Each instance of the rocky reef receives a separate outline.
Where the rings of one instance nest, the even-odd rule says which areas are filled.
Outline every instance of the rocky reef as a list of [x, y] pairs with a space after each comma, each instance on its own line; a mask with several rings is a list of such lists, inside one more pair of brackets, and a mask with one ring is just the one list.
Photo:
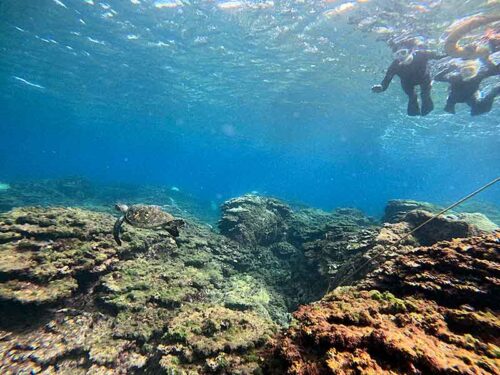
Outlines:
[[[468, 363], [464, 356], [479, 369], [495, 369], [498, 343], [492, 338], [498, 328], [498, 277], [498, 238], [484, 235], [488, 223], [481, 217], [479, 226], [455, 217], [442, 217], [434, 223], [441, 232], [419, 233], [391, 247], [430, 213], [419, 206], [402, 214], [399, 222], [381, 224], [354, 209], [340, 209], [332, 212], [294, 207], [278, 199], [246, 194], [222, 205], [218, 232], [189, 216], [178, 238], [173, 238], [167, 231], [140, 229], [127, 225], [123, 228], [121, 247], [116, 244], [111, 233], [115, 217], [106, 212], [79, 208], [47, 207], [20, 207], [0, 214], [0, 374], [60, 373], [65, 374], [250, 374], [263, 372], [313, 374], [325, 371], [349, 372], [351, 362], [376, 370], [438, 369], [440, 365], [425, 367], [420, 356], [430, 342], [439, 347], [441, 341], [450, 347], [439, 356], [449, 361], [454, 350], [457, 369]], [[401, 367], [391, 367], [382, 359], [395, 353], [407, 357]], [[394, 348], [372, 358], [371, 346], [384, 347], [374, 337]], [[339, 284], [357, 283], [357, 288], [340, 288], [321, 299], [328, 288]], [[370, 256], [382, 253], [361, 272], [355, 270]], [[421, 336], [423, 341], [407, 353], [402, 349]], [[447, 243], [436, 242], [451, 236], [468, 237]], [[279, 330], [288, 327], [293, 311], [296, 315], [287, 334], [281, 335]], [[403, 327], [410, 329], [414, 336], [400, 337]], [[313, 347], [328, 348], [324, 354]], [[384, 328], [390, 336], [380, 336]], [[274, 349], [269, 349], [269, 342], [275, 342]], [[418, 247], [431, 242], [431, 247]]]
[[430, 247], [419, 247], [388, 261], [371, 273], [358, 286], [338, 288], [324, 297], [321, 301], [298, 308], [291, 327], [276, 340], [268, 355], [267, 373], [276, 374], [352, 374], [356, 373], [391, 374], [439, 374], [444, 373], [467, 374], [497, 374], [500, 370], [500, 318], [498, 312], [500, 302], [500, 233], [492, 235], [441, 242]]
[[237, 248], [228, 240], [195, 223], [191, 223], [176, 242], [166, 231], [156, 231], [124, 227], [124, 246], [118, 248], [111, 235], [114, 218], [109, 215], [80, 209], [60, 208], [23, 208], [13, 210], [0, 216], [0, 374], [40, 373], [129, 373], [149, 371], [176, 373], [234, 372], [249, 373], [258, 367], [258, 356], [253, 353], [277, 330], [272, 315], [287, 314], [286, 309], [274, 301], [262, 282], [250, 274], [238, 273], [234, 266], [238, 259]]

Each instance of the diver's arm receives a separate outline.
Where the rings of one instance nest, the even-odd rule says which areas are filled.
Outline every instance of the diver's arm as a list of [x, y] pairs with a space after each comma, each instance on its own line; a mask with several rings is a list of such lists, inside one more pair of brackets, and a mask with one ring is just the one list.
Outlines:
[[444, 58], [448, 56], [445, 54], [440, 54], [436, 52], [429, 50], [424, 50], [422, 51], [418, 51], [428, 60], [439, 60]]
[[378, 93], [385, 91], [388, 87], [394, 76], [396, 75], [398, 66], [399, 66], [399, 63], [396, 59], [389, 67], [387, 71], [385, 76], [380, 85], [375, 85], [372, 87], [372, 91]]
[[433, 78], [434, 81], [445, 82], [453, 83], [454, 82], [458, 81], [460, 78], [460, 74], [457, 67], [454, 64], [448, 63], [440, 70], [439, 70]]
[[462, 78], [460, 72], [452, 71], [455, 69], [451, 68], [446, 68], [436, 74], [433, 78], [434, 81], [453, 83], [461, 82]]
[[447, 76], [451, 71], [452, 69], [449, 67], [445, 67], [445, 68], [438, 72], [433, 78], [434, 81], [444, 82], [448, 82]]
[[500, 65], [495, 65], [489, 62], [488, 61], [486, 69], [480, 69], [478, 73], [478, 77], [479, 76], [481, 80], [490, 77], [500, 75]]

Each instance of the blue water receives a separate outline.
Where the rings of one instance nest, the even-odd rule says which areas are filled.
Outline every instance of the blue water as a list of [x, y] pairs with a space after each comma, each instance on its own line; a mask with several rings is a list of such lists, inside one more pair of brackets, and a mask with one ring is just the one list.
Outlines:
[[[382, 8], [410, 2], [376, 1], [356, 3], [353, 9], [329, 18], [325, 13], [346, 1], [184, 1], [0, 0], [0, 182], [81, 175], [98, 183], [171, 184], [208, 201], [221, 202], [230, 197], [253, 191], [328, 209], [339, 206], [354, 206], [378, 215], [389, 198], [409, 198], [440, 203], [454, 201], [500, 174], [500, 99], [489, 114], [472, 118], [466, 106], [459, 106], [456, 116], [443, 112], [447, 85], [436, 84], [433, 91], [436, 110], [425, 118], [406, 117], [406, 99], [396, 78], [386, 93], [373, 95], [369, 88], [380, 81], [391, 60], [391, 51], [375, 32], [362, 32], [352, 19], [377, 16]], [[484, 11], [498, 11], [493, 2], [453, 0], [413, 2], [427, 10], [417, 10], [414, 28], [436, 41], [454, 19]], [[485, 201], [500, 202], [499, 185], [481, 195]], [[403, 27], [395, 16], [393, 27]]]

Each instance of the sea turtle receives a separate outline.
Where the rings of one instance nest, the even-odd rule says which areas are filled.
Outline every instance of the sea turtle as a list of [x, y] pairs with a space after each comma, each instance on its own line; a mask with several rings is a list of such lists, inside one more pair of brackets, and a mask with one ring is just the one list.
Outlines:
[[172, 236], [177, 237], [179, 234], [178, 228], [185, 224], [184, 220], [175, 218], [170, 214], [162, 210], [161, 207], [154, 205], [146, 205], [138, 204], [130, 206], [122, 204], [116, 204], [115, 208], [124, 214], [114, 223], [113, 234], [114, 238], [119, 245], [121, 245], [120, 234], [121, 227], [124, 221], [125, 222], [135, 227], [151, 229], [161, 228], [169, 232]]

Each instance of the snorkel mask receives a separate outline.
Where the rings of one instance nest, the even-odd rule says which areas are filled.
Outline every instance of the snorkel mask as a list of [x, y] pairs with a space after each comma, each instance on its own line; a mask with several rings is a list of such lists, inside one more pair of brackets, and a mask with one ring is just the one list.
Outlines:
[[393, 55], [394, 59], [398, 61], [399, 61], [400, 64], [404, 65], [408, 65], [412, 63], [413, 61], [413, 51], [409, 49], [405, 48], [396, 51]]

